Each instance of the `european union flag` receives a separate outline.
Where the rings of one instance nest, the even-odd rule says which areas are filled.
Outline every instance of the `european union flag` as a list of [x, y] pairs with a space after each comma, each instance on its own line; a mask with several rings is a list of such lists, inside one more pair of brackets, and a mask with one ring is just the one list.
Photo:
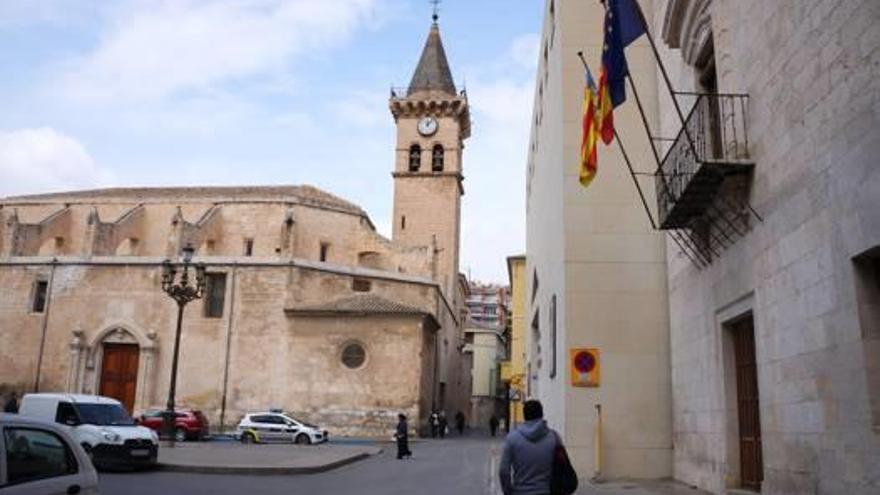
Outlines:
[[645, 33], [645, 28], [641, 13], [635, 0], [607, 0], [606, 13], [604, 25], [604, 38], [602, 62], [606, 73], [610, 96], [613, 108], [618, 106], [626, 100], [625, 79], [628, 74], [628, 67], [623, 49]]

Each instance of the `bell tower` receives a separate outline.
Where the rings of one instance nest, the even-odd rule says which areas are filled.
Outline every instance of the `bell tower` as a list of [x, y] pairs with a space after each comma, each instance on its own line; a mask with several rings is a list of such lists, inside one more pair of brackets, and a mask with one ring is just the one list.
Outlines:
[[428, 37], [408, 88], [392, 91], [389, 105], [397, 127], [397, 140], [394, 171], [393, 240], [403, 246], [428, 246], [433, 248], [435, 257], [434, 277], [448, 294], [452, 294], [459, 270], [459, 253], [461, 198], [463, 194], [462, 153], [464, 140], [470, 136], [470, 122], [468, 102], [465, 92], [456, 89], [442, 43], [436, 13]]

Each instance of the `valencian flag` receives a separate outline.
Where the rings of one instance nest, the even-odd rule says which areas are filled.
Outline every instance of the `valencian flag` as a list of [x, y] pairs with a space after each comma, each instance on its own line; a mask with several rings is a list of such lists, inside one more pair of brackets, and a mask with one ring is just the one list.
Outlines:
[[628, 74], [628, 69], [624, 48], [646, 32], [640, 9], [635, 0], [605, 0], [606, 6], [606, 13], [604, 23], [604, 38], [599, 90], [600, 127], [603, 141], [608, 145], [613, 137], [613, 109], [623, 103], [626, 98], [625, 79]]
[[584, 186], [588, 186], [595, 176], [597, 172], [597, 148], [599, 136], [599, 129], [596, 111], [596, 99], [597, 89], [588, 67], [585, 67], [586, 75], [586, 82], [584, 90], [582, 122], [582, 131], [580, 155], [580, 162], [579, 181]]

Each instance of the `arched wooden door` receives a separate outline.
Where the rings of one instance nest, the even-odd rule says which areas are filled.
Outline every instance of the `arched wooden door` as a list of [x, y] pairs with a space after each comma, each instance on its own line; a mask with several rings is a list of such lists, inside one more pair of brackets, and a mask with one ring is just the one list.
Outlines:
[[114, 398], [120, 401], [128, 411], [132, 413], [136, 395], [139, 359], [139, 346], [135, 344], [120, 344], [104, 343], [103, 348], [103, 353], [99, 391], [100, 395]]

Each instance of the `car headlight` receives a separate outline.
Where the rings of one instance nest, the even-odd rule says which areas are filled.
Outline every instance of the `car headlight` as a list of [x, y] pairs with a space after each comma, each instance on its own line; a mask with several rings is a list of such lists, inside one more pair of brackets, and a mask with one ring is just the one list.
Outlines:
[[115, 443], [119, 442], [121, 439], [120, 435], [114, 432], [108, 430], [104, 430], [101, 432], [104, 439], [108, 441], [108, 442]]

